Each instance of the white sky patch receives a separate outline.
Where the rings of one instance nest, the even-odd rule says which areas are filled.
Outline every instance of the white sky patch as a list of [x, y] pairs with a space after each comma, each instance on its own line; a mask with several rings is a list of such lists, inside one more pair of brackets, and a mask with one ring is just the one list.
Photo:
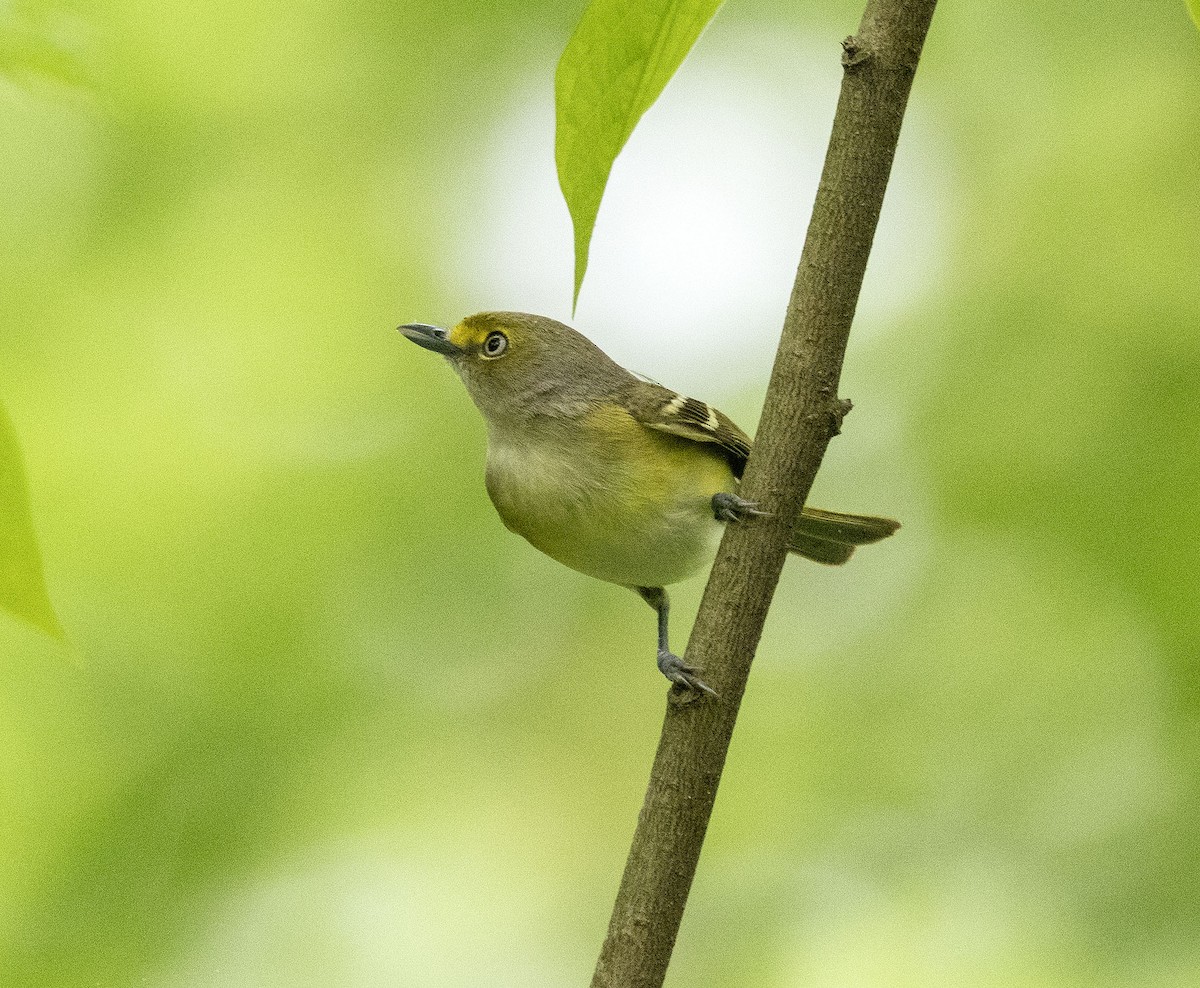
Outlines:
[[[575, 318], [570, 313], [573, 261], [571, 223], [557, 183], [553, 157], [554, 110], [549, 72], [541, 73], [508, 106], [484, 142], [486, 170], [462, 175], [457, 230], [444, 250], [467, 309], [511, 308], [551, 315], [577, 326], [625, 365], [677, 389], [714, 395], [756, 380], [765, 385], [802, 245], [840, 86], [837, 39], [807, 37], [784, 25], [723, 27], [719, 19], [641, 123], [614, 166], [592, 241], [590, 264]], [[859, 310], [855, 339], [883, 330], [933, 288], [943, 266], [945, 184], [930, 128], [911, 107]]]

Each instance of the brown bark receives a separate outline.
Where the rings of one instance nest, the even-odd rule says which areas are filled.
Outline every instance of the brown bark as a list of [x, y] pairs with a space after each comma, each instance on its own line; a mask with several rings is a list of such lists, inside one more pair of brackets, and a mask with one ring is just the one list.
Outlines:
[[911, 86], [936, 0], [868, 0], [857, 35], [843, 42], [843, 82], [824, 167], [754, 446], [740, 492], [772, 515], [728, 527], [708, 583], [686, 655], [687, 663], [700, 666], [720, 698], [689, 701], [675, 691], [671, 695], [647, 792], [593, 982], [593, 988], [661, 988], [700, 853], [753, 656], [785, 557], [791, 522], [803, 506], [827, 446], [849, 405], [836, 397], [842, 361]]

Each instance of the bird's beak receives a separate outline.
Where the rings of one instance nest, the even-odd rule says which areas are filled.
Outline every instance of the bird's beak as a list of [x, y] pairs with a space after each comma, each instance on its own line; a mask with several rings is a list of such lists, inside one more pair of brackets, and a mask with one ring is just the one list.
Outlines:
[[444, 328], [427, 324], [415, 323], [398, 326], [398, 331], [411, 341], [424, 348], [449, 357], [457, 357], [462, 355], [462, 349], [448, 339], [448, 331]]

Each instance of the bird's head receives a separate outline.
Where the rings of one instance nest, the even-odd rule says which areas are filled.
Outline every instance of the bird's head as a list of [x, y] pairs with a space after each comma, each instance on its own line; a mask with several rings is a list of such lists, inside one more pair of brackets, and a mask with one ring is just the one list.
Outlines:
[[445, 356], [462, 380], [471, 397], [489, 424], [527, 422], [540, 416], [559, 417], [581, 415], [627, 382], [631, 376], [576, 330], [547, 317], [515, 312], [484, 312], [468, 317], [450, 329], [420, 323], [401, 325], [398, 330], [414, 343]]

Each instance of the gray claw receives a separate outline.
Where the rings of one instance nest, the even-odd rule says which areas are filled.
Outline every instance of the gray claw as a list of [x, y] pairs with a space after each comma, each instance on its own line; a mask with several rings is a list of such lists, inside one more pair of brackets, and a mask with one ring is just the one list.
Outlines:
[[732, 523], [739, 523], [750, 517], [769, 517], [771, 513], [759, 509], [757, 503], [746, 500], [735, 494], [728, 492], [720, 492], [714, 494], [711, 500], [714, 516], [717, 520]]
[[701, 670], [685, 665], [679, 657], [670, 652], [659, 652], [657, 663], [660, 670], [669, 681], [678, 686], [688, 689], [704, 692], [716, 698], [717, 694], [695, 674]]

